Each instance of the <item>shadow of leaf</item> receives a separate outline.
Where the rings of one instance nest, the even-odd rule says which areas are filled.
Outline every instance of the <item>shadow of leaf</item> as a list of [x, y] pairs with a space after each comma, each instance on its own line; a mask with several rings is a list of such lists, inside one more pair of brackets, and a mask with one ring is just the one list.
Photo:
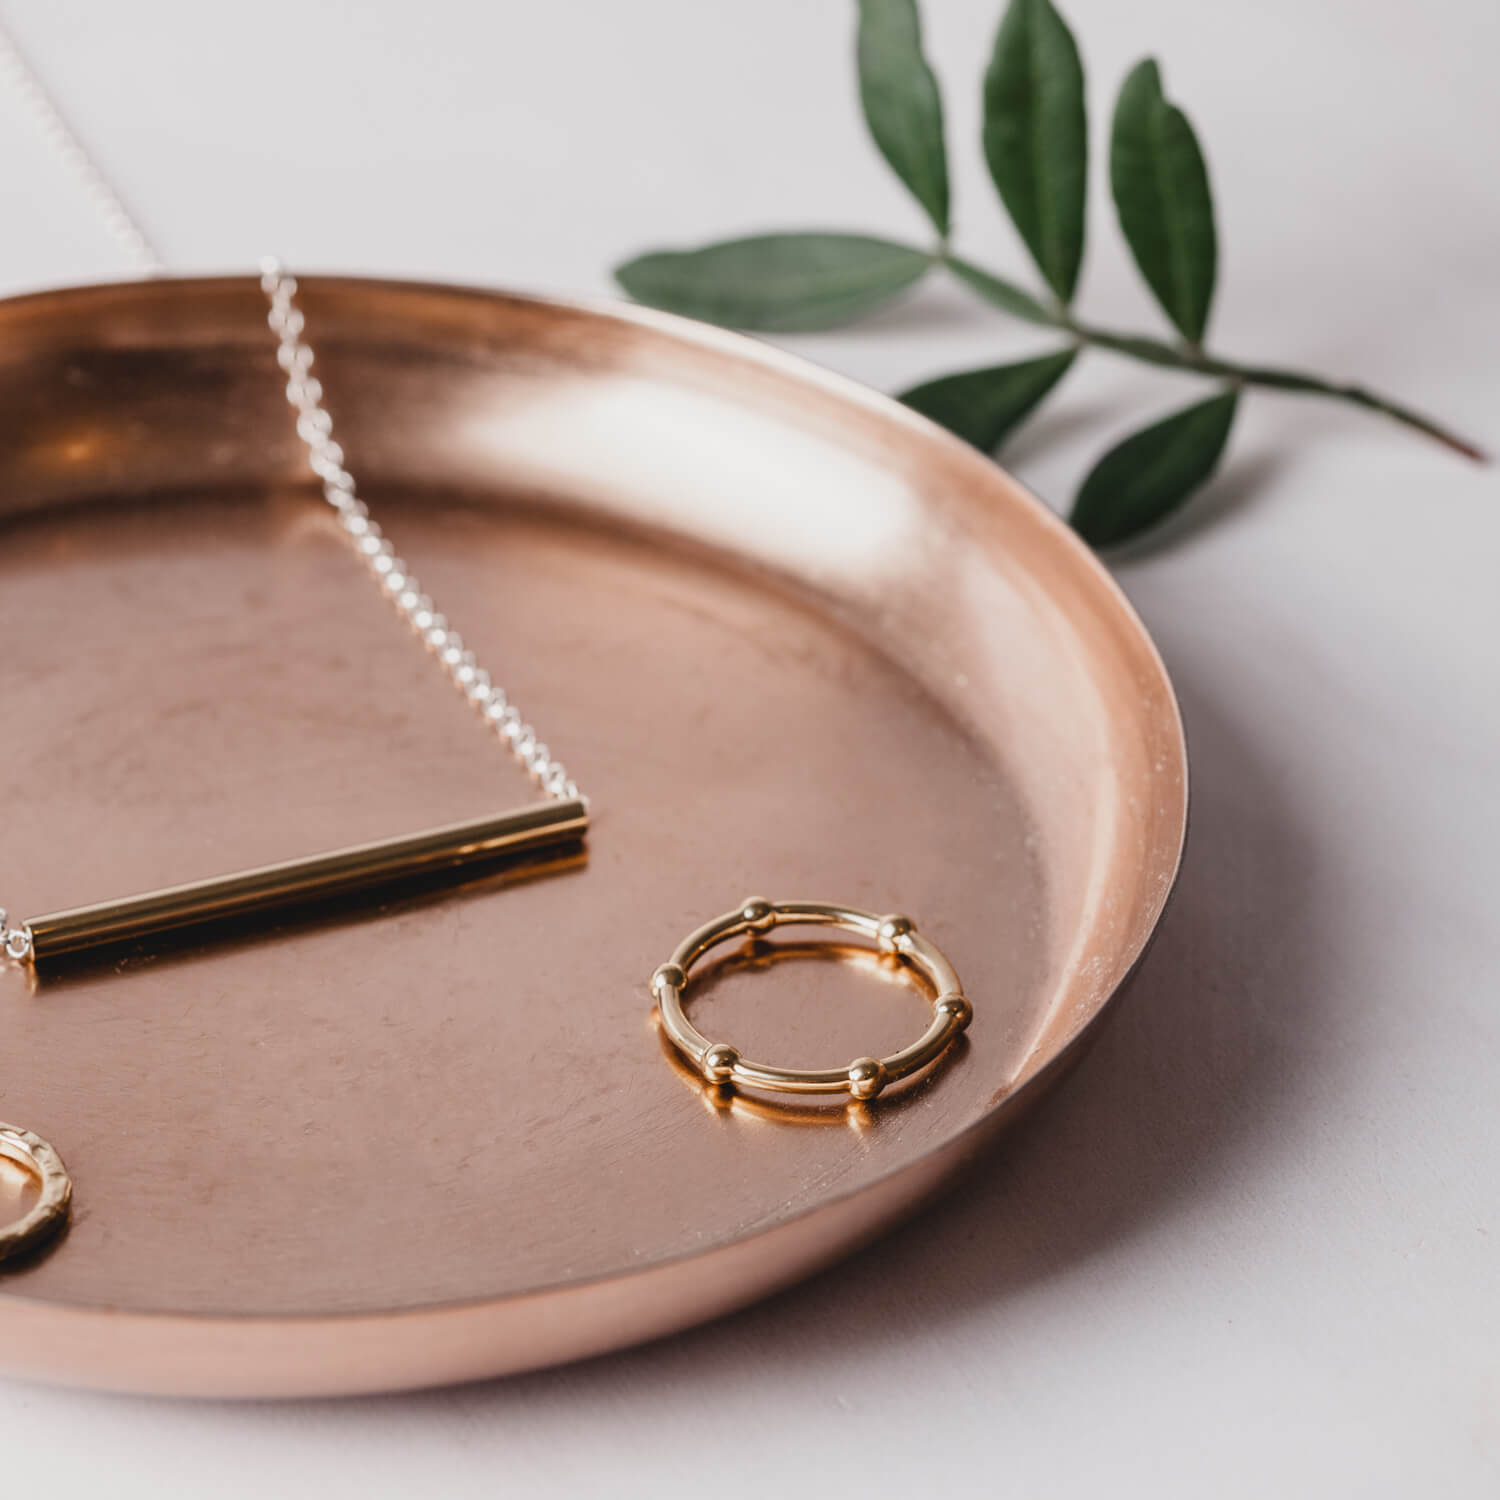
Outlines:
[[1065, 401], [1055, 405], [1049, 405], [1033, 416], [1003, 444], [996, 457], [1001, 465], [1011, 471], [1036, 462], [1057, 448], [1064, 447], [1097, 430], [1107, 422], [1112, 409], [1107, 403], [1099, 401]]

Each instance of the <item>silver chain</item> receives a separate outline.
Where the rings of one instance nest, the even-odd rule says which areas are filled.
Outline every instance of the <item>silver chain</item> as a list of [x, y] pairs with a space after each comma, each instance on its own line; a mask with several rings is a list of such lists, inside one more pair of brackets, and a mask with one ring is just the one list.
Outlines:
[[306, 446], [310, 467], [322, 482], [324, 496], [377, 585], [452, 681], [544, 792], [554, 799], [578, 798], [580, 790], [538, 736], [434, 604], [357, 495], [355, 481], [344, 462], [345, 454], [333, 437], [333, 422], [322, 402], [322, 385], [310, 372], [315, 353], [303, 337], [305, 319], [295, 300], [297, 282], [273, 257], [262, 262], [261, 284], [271, 305], [267, 320], [278, 341], [277, 360], [287, 377], [286, 398], [297, 414], [297, 432]]
[[155, 276], [166, 272], [166, 262], [137, 220], [95, 162], [7, 28], [0, 21], [0, 81], [13, 90], [42, 137], [93, 202], [107, 228], [141, 274]]
[[[358, 497], [355, 482], [332, 435], [332, 419], [322, 403], [322, 386], [310, 373], [315, 353], [302, 336], [306, 320], [294, 301], [298, 283], [272, 258], [262, 262], [261, 284], [270, 304], [268, 322], [278, 341], [277, 360], [287, 376], [286, 398], [297, 414], [297, 429], [326, 499], [374, 581], [481, 718], [548, 797], [562, 801], [582, 795], [567, 772], [435, 606]], [[0, 81], [13, 89], [41, 135], [97, 208], [107, 228], [142, 275], [160, 275], [168, 269], [162, 256], [89, 153], [4, 24], [0, 20]], [[25, 926], [9, 927], [5, 910], [0, 907], [0, 951], [13, 960], [25, 962], [31, 953], [31, 933]]]
[[32, 936], [30, 928], [24, 924], [15, 928], [8, 926], [8, 914], [4, 908], [0, 908], [0, 951], [7, 957], [19, 963], [30, 962], [32, 946]]

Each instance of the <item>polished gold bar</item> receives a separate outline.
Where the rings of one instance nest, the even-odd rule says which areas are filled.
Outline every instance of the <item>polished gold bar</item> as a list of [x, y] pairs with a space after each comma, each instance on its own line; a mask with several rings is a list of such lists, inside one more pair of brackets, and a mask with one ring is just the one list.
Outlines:
[[188, 884], [29, 919], [32, 959], [37, 964], [65, 955], [260, 914], [283, 913], [318, 902], [515, 853], [528, 852], [583, 839], [589, 824], [587, 806], [580, 798], [533, 805], [511, 812]]

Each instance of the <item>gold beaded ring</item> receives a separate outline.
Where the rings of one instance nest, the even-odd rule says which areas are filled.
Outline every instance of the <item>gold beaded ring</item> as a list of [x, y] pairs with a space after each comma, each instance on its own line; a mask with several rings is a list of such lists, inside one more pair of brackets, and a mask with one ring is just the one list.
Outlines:
[[[935, 1061], [970, 1023], [973, 1012], [954, 969], [937, 947], [919, 934], [910, 919], [900, 915], [880, 916], [861, 910], [811, 902], [771, 902], [752, 897], [735, 910], [697, 930], [680, 945], [670, 961], [657, 969], [650, 980], [662, 1026], [671, 1043], [709, 1083], [793, 1094], [848, 1093], [860, 1101], [873, 1099], [888, 1085], [913, 1074]], [[874, 939], [883, 953], [908, 963], [932, 985], [936, 997], [933, 1021], [917, 1042], [885, 1058], [862, 1057], [840, 1070], [785, 1069], [744, 1060], [732, 1045], [710, 1042], [688, 1020], [681, 1005], [693, 965], [720, 942], [737, 937], [761, 938], [782, 925], [833, 927]]]
[[48, 1142], [32, 1132], [16, 1126], [0, 1124], [0, 1154], [33, 1172], [41, 1184], [40, 1198], [24, 1216], [8, 1224], [0, 1224], [0, 1263], [34, 1247], [59, 1230], [67, 1217], [72, 1193], [71, 1179], [58, 1153]]

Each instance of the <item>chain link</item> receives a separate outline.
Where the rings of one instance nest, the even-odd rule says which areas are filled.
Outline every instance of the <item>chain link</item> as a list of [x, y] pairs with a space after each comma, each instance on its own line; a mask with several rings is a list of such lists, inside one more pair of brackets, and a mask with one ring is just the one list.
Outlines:
[[7, 28], [0, 21], [0, 78], [17, 96], [41, 136], [92, 201], [110, 234], [127, 254], [141, 274], [149, 276], [164, 274], [166, 267], [164, 259], [95, 162]]
[[545, 794], [554, 799], [578, 798], [579, 789], [524, 718], [427, 595], [357, 495], [354, 478], [345, 465], [345, 454], [333, 437], [333, 422], [322, 401], [322, 385], [311, 372], [315, 354], [304, 338], [305, 318], [295, 301], [297, 282], [273, 257], [262, 261], [261, 284], [269, 302], [268, 324], [278, 340], [277, 360], [287, 377], [286, 398], [297, 414], [297, 431], [307, 450], [310, 467], [322, 482], [324, 496], [378, 587], [432, 654], [444, 672]]
[[19, 963], [29, 962], [32, 954], [32, 935], [29, 927], [25, 925], [12, 929], [8, 924], [8, 914], [4, 908], [0, 908], [0, 951], [7, 957]]

